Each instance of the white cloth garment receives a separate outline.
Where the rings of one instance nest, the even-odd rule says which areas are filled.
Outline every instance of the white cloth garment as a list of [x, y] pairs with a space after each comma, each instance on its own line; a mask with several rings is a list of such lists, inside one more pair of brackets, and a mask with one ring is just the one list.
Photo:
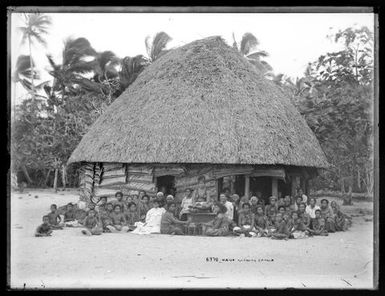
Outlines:
[[187, 213], [189, 213], [189, 206], [192, 206], [193, 204], [193, 200], [192, 196], [191, 198], [184, 197], [181, 204], [182, 209], [179, 215], [180, 219], [182, 215], [182, 214]]
[[139, 234], [143, 234], [160, 233], [160, 227], [162, 215], [167, 211], [162, 207], [163, 208], [161, 208], [153, 208], [148, 211], [146, 215], [145, 222], [145, 223], [138, 222], [134, 224], [138, 227], [130, 233]]
[[315, 205], [313, 209], [309, 204], [306, 208], [306, 212], [311, 218], [315, 218], [315, 212], [316, 210], [320, 210], [320, 207], [316, 205]]
[[225, 212], [225, 217], [226, 215], [228, 219], [233, 220], [234, 212], [234, 207], [232, 203], [228, 201], [227, 200], [225, 204], [224, 204], [227, 209], [226, 214]]
[[307, 203], [308, 199], [308, 197], [304, 194], [302, 194], [302, 201], [305, 203]]

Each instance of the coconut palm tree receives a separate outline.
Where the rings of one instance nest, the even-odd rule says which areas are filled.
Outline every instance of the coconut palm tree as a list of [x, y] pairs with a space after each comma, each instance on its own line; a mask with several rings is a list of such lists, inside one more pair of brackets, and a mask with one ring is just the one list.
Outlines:
[[34, 62], [32, 58], [30, 56], [26, 55], [20, 55], [17, 60], [15, 69], [13, 75], [12, 79], [15, 84], [19, 83], [29, 92], [32, 90], [31, 81], [33, 79], [39, 79], [39, 75], [37, 71], [35, 70], [34, 69]]
[[103, 52], [98, 52], [96, 57], [96, 61], [95, 74], [93, 78], [94, 81], [102, 85], [101, 89], [109, 104], [111, 103], [114, 95], [120, 87], [119, 82], [119, 76], [118, 69], [120, 65], [120, 59], [111, 51], [105, 51]]
[[248, 32], [243, 35], [240, 43], [238, 45], [233, 32], [233, 47], [237, 50], [251, 63], [263, 74], [269, 73], [273, 70], [271, 66], [265, 61], [262, 59], [269, 56], [267, 52], [263, 50], [257, 50], [259, 43], [258, 39], [251, 33]]
[[[46, 15], [38, 13], [33, 13], [31, 14], [23, 14], [24, 20], [24, 26], [18, 28], [22, 33], [22, 39], [21, 43], [24, 44], [28, 39], [29, 52], [31, 72], [34, 73], [34, 64], [32, 60], [32, 43], [36, 42], [46, 47], [46, 41], [42, 35], [48, 34], [48, 28], [51, 23], [51, 18]], [[34, 99], [35, 95], [34, 75], [31, 75], [31, 90], [32, 96]]]
[[156, 33], [151, 42], [150, 37], [151, 36], [147, 36], [145, 40], [146, 50], [151, 63], [152, 62], [153, 62], [168, 51], [166, 48], [167, 45], [172, 39], [167, 33], [163, 32], [160, 32]]
[[85, 38], [78, 38], [76, 39], [68, 38], [65, 42], [62, 54], [62, 64], [57, 64], [51, 55], [46, 55], [51, 66], [49, 74], [54, 77], [53, 87], [44, 87], [47, 93], [51, 99], [55, 97], [55, 93], [59, 94], [62, 98], [67, 93], [77, 93], [80, 87], [86, 90], [98, 92], [100, 89], [99, 84], [85, 77], [86, 74], [91, 74], [96, 72], [98, 67], [97, 56], [97, 52], [92, 47], [89, 41]]
[[142, 55], [138, 55], [134, 57], [127, 57], [123, 58], [120, 62], [121, 64], [121, 68], [119, 72], [120, 93], [122, 93], [127, 87], [133, 83], [138, 76], [144, 69], [149, 63], [149, 60], [147, 59]]
[[[40, 90], [46, 85], [47, 85], [49, 81], [45, 81], [37, 85], [32, 88], [32, 79], [40, 79], [39, 73], [34, 67], [34, 61], [27, 55], [20, 55], [17, 60], [15, 69], [12, 76], [13, 86], [12, 98], [13, 106], [13, 112], [15, 111], [16, 105], [16, 86], [19, 82], [28, 93], [34, 93], [34, 96], [44, 97], [34, 91]], [[31, 64], [32, 61], [32, 66]]]
[[120, 64], [120, 59], [111, 51], [106, 51], [102, 52], [98, 52], [96, 56], [96, 65], [94, 79], [96, 81], [103, 82], [101, 81], [112, 79], [117, 77], [118, 75], [117, 66], [121, 65]]

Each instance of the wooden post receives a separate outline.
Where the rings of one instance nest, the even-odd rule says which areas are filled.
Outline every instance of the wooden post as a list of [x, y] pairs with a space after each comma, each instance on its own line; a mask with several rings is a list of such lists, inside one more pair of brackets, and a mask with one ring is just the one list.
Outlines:
[[245, 197], [246, 195], [249, 199], [250, 197], [250, 178], [249, 176], [245, 176]]
[[309, 181], [310, 181], [309, 178], [306, 178], [304, 184], [305, 189], [304, 192], [307, 196], [310, 194]]
[[234, 181], [234, 176], [231, 176], [230, 183], [230, 188], [231, 194], [232, 194], [236, 193], [234, 191], [234, 184], [235, 186]]
[[291, 195], [293, 198], [296, 194], [297, 181], [297, 177], [296, 176], [292, 176], [291, 179]]
[[278, 195], [278, 181], [275, 177], [271, 177], [271, 195], [277, 197]]

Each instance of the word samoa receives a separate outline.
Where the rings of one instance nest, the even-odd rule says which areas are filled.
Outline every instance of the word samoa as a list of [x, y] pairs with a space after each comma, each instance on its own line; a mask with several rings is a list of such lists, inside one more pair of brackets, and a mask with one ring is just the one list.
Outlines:
[[206, 262], [272, 262], [275, 260], [273, 259], [269, 259], [261, 258], [257, 259], [251, 258], [226, 258], [210, 257], [206, 257]]

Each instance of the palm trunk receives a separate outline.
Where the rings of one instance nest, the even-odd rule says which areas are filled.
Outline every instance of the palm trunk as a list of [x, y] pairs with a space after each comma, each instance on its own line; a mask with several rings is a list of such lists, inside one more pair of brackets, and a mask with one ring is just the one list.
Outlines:
[[343, 201], [343, 205], [352, 205], [352, 182], [349, 182], [349, 188], [348, 193], [344, 195]]
[[364, 181], [365, 181], [366, 190], [369, 196], [370, 194], [370, 197], [373, 193], [373, 175], [370, 169], [371, 168], [366, 168], [366, 177]]
[[29, 174], [25, 165], [23, 164], [22, 163], [21, 168], [29, 184], [32, 184], [33, 182], [29, 175]]
[[357, 165], [357, 185], [359, 190], [361, 190], [361, 176], [359, 167]]
[[55, 172], [54, 181], [53, 187], [55, 191], [55, 193], [57, 193], [57, 189], [58, 173], [58, 168], [55, 168]]
[[62, 180], [63, 190], [67, 189], [66, 188], [66, 175], [67, 177], [66, 172], [67, 167], [64, 163], [62, 166]]
[[46, 175], [46, 176], [45, 180], [44, 185], [47, 186], [47, 183], [49, 179], [50, 174], [52, 170], [50, 169], [49, 169]]
[[31, 37], [29, 36], [28, 40], [29, 46], [30, 62], [31, 72], [32, 72], [31, 76], [31, 80], [32, 96], [32, 100], [36, 99], [35, 98], [35, 94], [34, 77], [34, 69], [32, 57], [31, 42]]

